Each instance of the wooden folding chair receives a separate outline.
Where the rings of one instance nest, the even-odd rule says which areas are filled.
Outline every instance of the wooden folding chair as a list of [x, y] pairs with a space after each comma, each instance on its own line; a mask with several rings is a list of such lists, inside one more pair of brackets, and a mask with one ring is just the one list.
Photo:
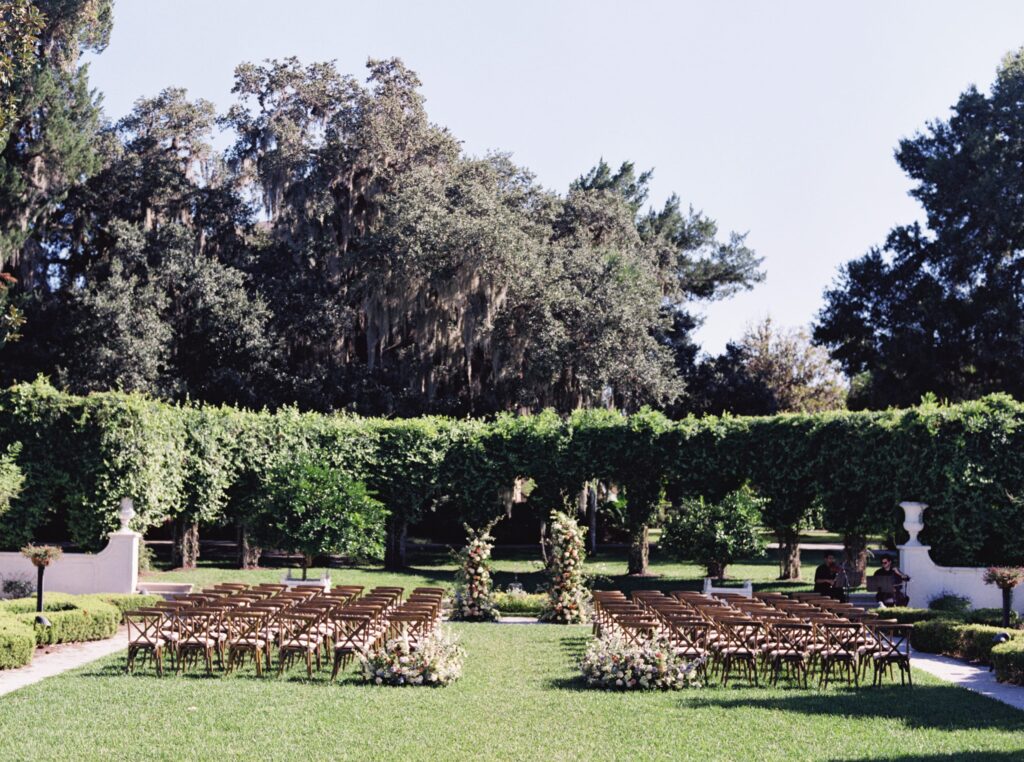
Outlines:
[[788, 620], [772, 621], [768, 627], [769, 643], [766, 647], [765, 656], [771, 671], [771, 684], [775, 686], [784, 666], [790, 678], [795, 668], [798, 680], [802, 677], [805, 689], [807, 687], [810, 656], [809, 646], [813, 643], [813, 628], [812, 624]]
[[246, 655], [251, 655], [255, 666], [257, 676], [262, 676], [264, 661], [269, 670], [271, 663], [271, 643], [267, 637], [266, 624], [266, 613], [257, 609], [242, 609], [229, 612], [225, 617], [225, 624], [227, 631], [227, 670], [231, 672], [235, 665], [243, 666]]
[[208, 676], [212, 675], [214, 655], [222, 665], [221, 635], [221, 611], [203, 608], [192, 608], [179, 611], [176, 619], [179, 631], [177, 667], [180, 671], [190, 663], [195, 664], [201, 654], [204, 659]]
[[726, 685], [735, 665], [739, 664], [743, 666], [748, 681], [758, 684], [758, 659], [761, 652], [761, 646], [765, 625], [752, 619], [737, 617], [722, 617], [715, 623], [721, 639], [717, 645], [717, 653], [722, 669], [722, 686]]
[[321, 616], [315, 612], [308, 612], [287, 610], [281, 612], [278, 617], [278, 676], [286, 669], [291, 667], [295, 659], [301, 657], [305, 661], [308, 679], [312, 677], [314, 656], [317, 669], [321, 668], [320, 649], [324, 639], [317, 626]]
[[826, 688], [833, 669], [837, 666], [841, 667], [848, 684], [852, 680], [855, 686], [859, 687], [859, 650], [863, 643], [863, 626], [859, 623], [832, 621], [818, 623], [818, 629], [823, 634], [824, 648], [820, 650], [819, 656], [821, 664], [821, 685]]
[[163, 675], [163, 656], [165, 651], [170, 652], [173, 660], [175, 651], [173, 642], [166, 638], [163, 631], [166, 623], [166, 611], [154, 608], [144, 608], [124, 613], [124, 618], [128, 631], [128, 649], [126, 671], [133, 672], [136, 658], [142, 653], [144, 659], [148, 655], [153, 659], [158, 676]]
[[374, 640], [371, 630], [371, 618], [369, 614], [344, 612], [334, 615], [334, 620], [336, 631], [336, 640], [334, 646], [334, 659], [331, 680], [335, 679], [341, 668], [346, 667], [353, 657], [371, 647]]
[[913, 685], [910, 658], [910, 636], [914, 626], [907, 624], [874, 624], [869, 626], [876, 643], [876, 648], [871, 658], [874, 669], [873, 684], [880, 687], [884, 673], [888, 670], [890, 679], [894, 679], [892, 675], [892, 665], [896, 665], [900, 671], [901, 684]]

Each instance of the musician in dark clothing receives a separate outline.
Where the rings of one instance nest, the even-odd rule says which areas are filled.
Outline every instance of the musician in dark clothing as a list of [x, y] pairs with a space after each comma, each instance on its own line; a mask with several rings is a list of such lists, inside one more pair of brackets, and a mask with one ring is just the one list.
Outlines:
[[877, 579], [886, 578], [891, 578], [892, 583], [890, 591], [879, 590], [876, 594], [876, 600], [887, 606], [905, 606], [910, 602], [903, 589], [904, 583], [911, 578], [899, 570], [894, 564], [891, 556], [883, 556], [881, 560], [881, 568], [876, 571], [873, 576]]
[[823, 563], [816, 568], [814, 581], [815, 583], [814, 588], [815, 592], [841, 600], [843, 596], [842, 590], [838, 585], [838, 578], [841, 570], [835, 560], [834, 554], [830, 553], [826, 553]]

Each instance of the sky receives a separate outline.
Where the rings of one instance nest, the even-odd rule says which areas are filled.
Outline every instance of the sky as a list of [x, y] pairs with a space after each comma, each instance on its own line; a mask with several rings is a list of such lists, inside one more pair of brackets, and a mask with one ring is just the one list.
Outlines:
[[513, 2], [285, 0], [116, 0], [110, 47], [90, 61], [91, 78], [112, 120], [127, 113], [135, 100], [177, 85], [225, 110], [231, 105], [233, 68], [241, 62], [295, 56], [304, 61], [335, 60], [340, 71], [362, 76], [367, 58], [400, 57], [421, 76], [430, 119], [451, 129], [470, 154], [507, 151], [549, 188], [560, 191], [602, 158], [615, 165], [627, 160], [654, 171], [650, 200], [658, 206], [673, 192], [717, 221], [722, 234], [748, 232], [748, 244], [763, 257], [767, 279], [747, 293], [700, 308], [706, 319], [697, 337], [707, 351], [718, 352], [752, 323], [769, 316], [783, 327], [809, 327], [841, 265], [883, 241], [890, 226], [922, 218], [917, 204], [906, 195], [911, 186], [892, 158], [898, 142], [948, 114], [959, 94], [972, 83], [987, 90], [1003, 54], [1024, 45], [1024, 2], [907, 0], [785, 2], [709, 0], [699, 2], [518, 0]]

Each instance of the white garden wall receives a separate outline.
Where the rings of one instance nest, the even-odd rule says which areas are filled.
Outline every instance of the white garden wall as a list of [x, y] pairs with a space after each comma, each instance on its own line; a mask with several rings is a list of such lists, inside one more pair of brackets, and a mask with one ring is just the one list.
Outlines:
[[[124, 500], [121, 509], [122, 529], [109, 535], [108, 545], [97, 554], [71, 553], [66, 554], [46, 568], [43, 586], [45, 592], [59, 592], [79, 594], [90, 593], [135, 593], [138, 580], [138, 557], [141, 535], [126, 528], [134, 512], [130, 500]], [[23, 578], [35, 585], [37, 574], [36, 567], [19, 552], [1, 552], [0, 557], [0, 579]]]
[[[1002, 608], [1002, 593], [996, 586], [984, 584], [985, 568], [957, 567], [947, 567], [936, 565], [929, 556], [930, 547], [918, 542], [918, 535], [924, 526], [922, 516], [927, 504], [914, 502], [902, 502], [901, 506], [905, 514], [904, 527], [911, 537], [906, 544], [899, 546], [900, 556], [899, 569], [911, 577], [907, 591], [911, 607], [926, 608], [932, 599], [944, 593], [949, 593], [969, 598], [974, 608]], [[1013, 604], [1015, 609], [1024, 613], [1024, 588], [1016, 591]]]

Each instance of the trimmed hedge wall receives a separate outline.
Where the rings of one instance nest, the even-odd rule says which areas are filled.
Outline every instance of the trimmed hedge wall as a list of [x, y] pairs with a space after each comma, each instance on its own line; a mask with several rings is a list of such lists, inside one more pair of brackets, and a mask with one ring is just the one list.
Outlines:
[[30, 663], [36, 644], [36, 637], [32, 626], [10, 616], [0, 614], [0, 670], [24, 666]]
[[991, 651], [991, 662], [998, 681], [1009, 682], [1024, 685], [1024, 639], [1016, 639], [994, 647]]
[[585, 480], [600, 479], [619, 485], [628, 505], [627, 522], [636, 547], [668, 498], [670, 505], [696, 495], [715, 500], [747, 482], [769, 500], [764, 520], [782, 538], [810, 521], [851, 538], [879, 532], [899, 539], [903, 517], [897, 503], [908, 498], [929, 503], [923, 536], [938, 563], [976, 565], [1024, 563], [1024, 502], [1016, 498], [1024, 492], [1024, 405], [1003, 394], [956, 405], [927, 404], [907, 410], [782, 415], [771, 417], [693, 417], [673, 422], [647, 409], [630, 417], [606, 410], [581, 410], [564, 420], [550, 412], [529, 416], [501, 415], [490, 421], [433, 418], [388, 420], [300, 412], [294, 409], [253, 412], [224, 407], [165, 404], [140, 395], [109, 392], [75, 398], [39, 381], [0, 391], [0, 450], [20, 442], [17, 463], [25, 477], [24, 490], [0, 519], [0, 548], [17, 549], [45, 526], [66, 527], [69, 539], [87, 550], [102, 548], [107, 533], [116, 528], [119, 497], [136, 498], [135, 530], [145, 531], [173, 519], [190, 523], [247, 525], [268, 474], [301, 451], [333, 466], [376, 491], [393, 515], [388, 527], [394, 536], [438, 505], [477, 526], [510, 507], [514, 480], [525, 479], [532, 488], [514, 508], [541, 517], [577, 496]]

